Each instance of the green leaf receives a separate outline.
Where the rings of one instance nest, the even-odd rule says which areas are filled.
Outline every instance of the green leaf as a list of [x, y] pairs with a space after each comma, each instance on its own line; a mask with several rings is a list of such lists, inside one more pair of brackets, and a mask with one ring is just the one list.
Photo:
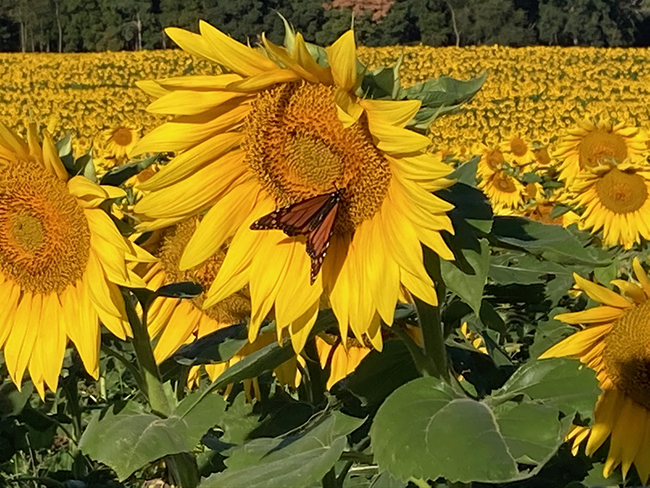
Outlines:
[[536, 358], [556, 343], [575, 332], [576, 328], [567, 324], [554, 319], [553, 317], [561, 313], [567, 312], [566, 308], [553, 308], [548, 314], [550, 319], [537, 324], [535, 328], [535, 333], [533, 343], [529, 348], [529, 352], [532, 358]]
[[105, 185], [119, 186], [134, 175], [136, 175], [153, 164], [160, 158], [160, 154], [156, 154], [140, 161], [136, 161], [125, 164], [113, 169], [104, 175], [101, 179], [100, 184]]
[[543, 260], [536, 256], [516, 251], [508, 251], [501, 254], [490, 257], [489, 277], [496, 283], [502, 285], [513, 284], [526, 285], [546, 282], [548, 275], [560, 275], [568, 277], [572, 279], [572, 270], [557, 263]]
[[391, 67], [381, 67], [366, 73], [362, 80], [361, 90], [365, 98], [376, 99], [395, 99], [398, 95], [401, 88], [399, 71], [403, 58], [401, 54], [395, 65]]
[[414, 128], [426, 131], [434, 120], [442, 114], [454, 111], [461, 104], [469, 100], [479, 91], [486, 79], [488, 74], [484, 73], [480, 76], [466, 81], [459, 80], [446, 76], [434, 79], [400, 90], [398, 98], [415, 99], [422, 101], [421, 108], [409, 125]]
[[197, 392], [186, 397], [171, 414], [169, 418], [163, 418], [144, 412], [131, 402], [121, 409], [116, 405], [111, 406], [103, 415], [98, 414], [93, 417], [81, 438], [80, 445], [82, 452], [97, 461], [104, 463], [115, 471], [120, 481], [126, 479], [134, 472], [152, 462], [167, 455], [188, 452], [194, 449], [206, 431], [217, 423], [225, 411], [225, 402], [220, 395], [212, 395], [202, 396]]
[[553, 358], [529, 362], [515, 372], [501, 389], [494, 393], [491, 398], [491, 402], [502, 402], [522, 394], [531, 399], [555, 408], [571, 418], [576, 412], [584, 419], [591, 417], [598, 397], [601, 392], [594, 371], [575, 360], [566, 358]]
[[443, 106], [448, 107], [455, 106], [470, 100], [481, 88], [486, 80], [488, 74], [484, 72], [483, 74], [475, 78], [468, 80], [458, 80], [448, 76], [443, 76], [423, 82], [401, 90], [400, 93], [400, 98], [415, 99], [421, 101], [423, 107], [435, 108]]
[[179, 299], [193, 298], [199, 295], [203, 292], [203, 287], [198, 283], [187, 281], [185, 282], [173, 283], [162, 286], [154, 292], [152, 298], [158, 297], [181, 298]]
[[20, 391], [16, 387], [12, 382], [1, 384], [0, 389], [0, 419], [12, 416], [19, 415], [27, 403], [33, 391], [33, 387], [32, 383], [25, 383]]
[[583, 264], [597, 266], [607, 266], [612, 260], [597, 255], [595, 249], [587, 247], [580, 242], [575, 235], [565, 228], [558, 225], [547, 225], [524, 218], [518, 217], [495, 217], [492, 233], [499, 243], [525, 250], [533, 254], [538, 255], [551, 262]]
[[487, 277], [489, 265], [489, 246], [486, 239], [480, 239], [480, 251], [476, 251], [472, 249], [464, 249], [460, 250], [460, 255], [456, 253], [457, 259], [454, 261], [449, 261], [441, 260], [440, 264], [441, 268], [442, 277], [447, 287], [469, 305], [478, 316], [480, 313], [483, 290], [487, 281]]
[[226, 460], [227, 469], [208, 478], [201, 483], [202, 488], [230, 488], [234, 486], [245, 486], [249, 488], [284, 488], [290, 486], [308, 486], [319, 481], [339, 459], [347, 444], [347, 435], [361, 426], [363, 420], [347, 416], [339, 412], [324, 415], [308, 428], [291, 436], [271, 439], [267, 438], [256, 439], [230, 451], [231, 456]]
[[462, 183], [471, 187], [476, 188], [477, 184], [476, 177], [477, 165], [480, 160], [480, 156], [474, 156], [468, 161], [462, 164], [455, 169], [447, 178], [452, 179], [457, 181], [457, 183]]
[[207, 364], [224, 362], [232, 358], [248, 341], [248, 324], [245, 322], [220, 329], [204, 336], [189, 344], [183, 345], [172, 357], [177, 363], [189, 366], [197, 364]]
[[[532, 476], [548, 461], [563, 442], [565, 433], [569, 426], [559, 421], [557, 411], [551, 406], [524, 401], [519, 403], [511, 402], [493, 407], [486, 403], [460, 396], [442, 381], [430, 376], [413, 381], [395, 391], [379, 408], [371, 429], [372, 448], [381, 471], [386, 471], [404, 481], [412, 477], [433, 480], [442, 477], [450, 481], [467, 483], [475, 481], [494, 483], [521, 480]], [[522, 470], [518, 462], [535, 468], [527, 471]]]

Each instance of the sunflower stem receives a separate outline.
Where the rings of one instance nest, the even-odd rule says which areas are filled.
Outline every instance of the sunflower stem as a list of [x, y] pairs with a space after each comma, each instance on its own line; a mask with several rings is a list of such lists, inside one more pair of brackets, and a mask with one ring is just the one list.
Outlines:
[[322, 479], [322, 487], [325, 488], [337, 488], [335, 468], [331, 468]]
[[128, 300], [127, 312], [133, 333], [133, 337], [132, 341], [142, 376], [144, 380], [145, 394], [153, 411], [168, 417], [172, 410], [164, 390], [161, 377], [154, 356], [150, 340], [146, 326], [146, 309], [143, 305], [144, 313], [141, 321], [135, 311], [132, 300]]
[[415, 302], [417, 309], [420, 326], [422, 330], [425, 354], [428, 359], [432, 367], [424, 371], [429, 375], [442, 379], [449, 383], [449, 373], [447, 357], [439, 306], [432, 306], [416, 298]]
[[407, 348], [418, 371], [423, 375], [425, 374], [430, 375], [430, 373], [435, 366], [430, 359], [425, 355], [423, 350], [406, 332], [400, 325], [394, 325], [391, 329], [400, 338]]

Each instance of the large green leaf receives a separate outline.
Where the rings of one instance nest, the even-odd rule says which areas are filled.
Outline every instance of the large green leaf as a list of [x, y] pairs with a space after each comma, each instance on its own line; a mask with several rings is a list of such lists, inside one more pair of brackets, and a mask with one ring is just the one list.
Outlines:
[[593, 247], [586, 247], [586, 243], [581, 242], [574, 234], [565, 228], [558, 225], [549, 225], [519, 217], [495, 217], [492, 230], [492, 234], [500, 244], [526, 250], [531, 253], [538, 255], [551, 262], [572, 263], [595, 266], [607, 266], [612, 260], [597, 252]]
[[80, 449], [88, 456], [112, 468], [121, 480], [128, 478], [132, 473], [152, 462], [167, 455], [188, 452], [194, 449], [206, 431], [217, 423], [225, 411], [225, 402], [220, 395], [206, 395], [198, 403], [199, 393], [194, 393], [183, 400], [168, 418], [161, 418], [153, 414], [144, 412], [136, 404], [128, 403], [121, 409], [114, 405], [102, 414], [96, 414], [91, 420], [80, 441]]
[[559, 359], [533, 362], [520, 370], [499, 390], [482, 401], [470, 399], [455, 391], [443, 381], [430, 377], [417, 379], [396, 390], [379, 408], [370, 432], [375, 460], [381, 469], [404, 481], [412, 477], [433, 480], [442, 477], [453, 482], [506, 482], [525, 479], [535, 475], [554, 454], [563, 442], [575, 413], [588, 417], [592, 411], [599, 393], [593, 371], [581, 367], [577, 361]]
[[0, 385], [0, 419], [6, 417], [19, 415], [27, 403], [34, 389], [32, 383], [27, 383], [23, 385], [21, 390], [18, 390], [16, 386], [10, 382]]
[[441, 268], [442, 277], [447, 287], [469, 305], [478, 316], [480, 312], [483, 292], [487, 279], [489, 264], [489, 246], [486, 239], [480, 239], [480, 250], [466, 249], [460, 250], [461, 255], [457, 257], [457, 261], [449, 261], [441, 260], [440, 264]]
[[552, 407], [525, 402], [502, 405], [494, 409], [485, 403], [461, 396], [440, 380], [428, 377], [415, 380], [399, 389], [385, 401], [378, 411], [371, 429], [372, 446], [376, 461], [381, 469], [404, 481], [412, 477], [434, 480], [441, 477], [453, 482], [507, 482], [532, 476], [532, 471], [520, 471], [518, 461], [535, 466], [549, 458], [563, 441], [565, 428]]
[[572, 270], [559, 264], [541, 259], [536, 256], [517, 251], [510, 251], [490, 257], [489, 277], [496, 283], [502, 285], [517, 283], [515, 284], [525, 285], [546, 282], [548, 275], [562, 275], [572, 278]]
[[347, 445], [347, 435], [360, 427], [364, 420], [347, 416], [339, 412], [324, 415], [302, 431], [287, 437], [270, 439], [266, 438], [256, 439], [230, 451], [231, 456], [226, 460], [227, 469], [208, 478], [201, 484], [202, 488], [230, 488], [236, 486], [244, 486], [248, 488], [284, 488], [290, 486], [308, 486], [319, 481], [336, 463]]
[[593, 371], [575, 360], [564, 358], [554, 358], [529, 362], [514, 373], [502, 388], [493, 394], [490, 401], [497, 403], [523, 394], [532, 399], [553, 407], [569, 417], [578, 412], [583, 419], [591, 417], [596, 400], [600, 392], [597, 380]]

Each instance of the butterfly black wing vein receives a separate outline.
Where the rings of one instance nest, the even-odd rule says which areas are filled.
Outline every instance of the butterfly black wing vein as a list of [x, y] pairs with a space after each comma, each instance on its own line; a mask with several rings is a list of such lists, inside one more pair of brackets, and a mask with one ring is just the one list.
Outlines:
[[251, 225], [252, 230], [264, 230], [277, 229], [281, 230], [290, 237], [301, 235], [307, 235], [306, 250], [311, 260], [311, 283], [313, 284], [324, 260], [329, 245], [343, 190], [341, 189], [333, 192], [316, 196], [276, 210], [260, 218]]

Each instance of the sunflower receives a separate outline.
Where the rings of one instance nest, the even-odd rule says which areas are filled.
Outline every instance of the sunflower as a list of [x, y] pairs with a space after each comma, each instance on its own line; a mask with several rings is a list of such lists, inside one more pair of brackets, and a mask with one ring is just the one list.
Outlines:
[[581, 171], [592, 168], [608, 162], [616, 162], [620, 163], [627, 159], [634, 163], [642, 162], [643, 158], [647, 151], [646, 143], [647, 137], [645, 133], [639, 129], [621, 124], [615, 124], [601, 120], [597, 122], [584, 121], [580, 123], [557, 142], [554, 158], [559, 161], [559, 178], [565, 181], [569, 188], [577, 176]]
[[497, 213], [507, 212], [511, 209], [521, 206], [524, 202], [524, 195], [525, 187], [513, 176], [504, 171], [498, 171], [486, 177], [479, 182], [478, 186], [486, 195]]
[[45, 384], [52, 390], [56, 390], [68, 337], [74, 343], [88, 372], [97, 378], [99, 365], [100, 320], [112, 333], [122, 339], [131, 335], [119, 286], [140, 287], [145, 283], [127, 268], [127, 261], [145, 261], [153, 258], [121, 236], [111, 219], [100, 207], [104, 201], [124, 196], [122, 189], [98, 185], [81, 176], [70, 177], [60, 159], [49, 133], [45, 130], [42, 148], [38, 141], [34, 125], [28, 126], [29, 145], [0, 123], [0, 299], [3, 303], [0, 319], [0, 344], [4, 350], [4, 358], [10, 377], [19, 387], [27, 370], [39, 394], [44, 398]]
[[101, 141], [107, 157], [118, 160], [124, 160], [131, 152], [140, 139], [140, 131], [132, 128], [120, 126], [114, 129], [103, 131], [100, 135]]
[[507, 160], [513, 162], [518, 166], [524, 166], [534, 161], [535, 159], [535, 155], [531, 143], [521, 136], [517, 134], [510, 137], [499, 146], [501, 150]]
[[573, 205], [586, 209], [581, 217], [581, 227], [587, 229], [594, 233], [602, 229], [604, 244], [608, 246], [620, 245], [629, 250], [634, 244], [640, 242], [641, 237], [650, 239], [650, 229], [648, 225], [650, 217], [650, 169], [625, 162], [621, 164], [604, 164], [582, 173], [574, 183], [575, 200]]
[[581, 324], [585, 327], [552, 347], [540, 357], [575, 357], [596, 371], [600, 386], [603, 391], [597, 402], [594, 415], [594, 424], [590, 427], [575, 426], [568, 436], [574, 441], [574, 453], [585, 440], [587, 455], [591, 455], [611, 436], [609, 450], [604, 468], [604, 476], [608, 477], [620, 463], [625, 476], [633, 463], [641, 479], [645, 484], [650, 476], [650, 388], [647, 371], [650, 358], [650, 324], [648, 320], [650, 309], [650, 282], [638, 259], [634, 258], [633, 267], [638, 283], [622, 280], [611, 281], [622, 293], [617, 293], [574, 274], [577, 286], [591, 298], [603, 305], [579, 312], [560, 314], [554, 318], [570, 324]]
[[[154, 300], [148, 313], [148, 323], [149, 335], [155, 343], [154, 358], [159, 363], [168, 358], [183, 345], [220, 329], [246, 321], [251, 311], [250, 296], [246, 287], [209, 308], [203, 308], [205, 292], [191, 300], [183, 300], [167, 297], [159, 297]], [[166, 229], [145, 245], [155, 249], [151, 251], [160, 261], [148, 264], [148, 269], [144, 277], [147, 287], [153, 290], [171, 283], [189, 281], [197, 282], [206, 288], [210, 285], [224, 260], [226, 246], [197, 267], [187, 270], [178, 269], [183, 250], [189, 241], [199, 222], [199, 218], [193, 217]], [[205, 365], [205, 371], [212, 382], [230, 366], [251, 353], [271, 343], [276, 338], [274, 333], [261, 334], [255, 344], [247, 344], [229, 360], [219, 363]], [[275, 373], [281, 384], [294, 387], [300, 381], [294, 358], [276, 369]], [[248, 398], [261, 398], [257, 379], [244, 380], [244, 389]], [[200, 376], [200, 367], [192, 367], [188, 379], [188, 387], [197, 386]], [[226, 390], [228, 394], [232, 385]]]
[[[202, 21], [199, 35], [176, 28], [166, 29], [169, 36], [186, 51], [223, 65], [230, 73], [214, 76], [181, 77], [139, 84], [147, 93], [159, 97], [147, 110], [179, 117], [155, 129], [141, 140], [132, 153], [175, 151], [180, 154], [139, 188], [149, 192], [134, 208], [143, 220], [140, 229], [160, 228], [207, 210], [180, 259], [180, 269], [193, 269], [214, 255], [225, 241], [232, 238], [226, 257], [202, 304], [207, 309], [248, 285], [252, 304], [249, 338], [254, 341], [264, 318], [273, 311], [279, 332], [288, 331], [296, 351], [301, 351], [315, 322], [323, 292], [327, 296], [345, 339], [349, 330], [362, 342], [365, 335], [375, 348], [381, 348], [380, 319], [391, 325], [397, 299], [406, 299], [412, 294], [431, 304], [438, 303], [433, 284], [424, 267], [421, 242], [446, 259], [454, 258], [441, 236], [441, 231], [454, 232], [447, 213], [453, 206], [430, 193], [453, 183], [445, 178], [451, 168], [426, 152], [430, 139], [404, 128], [420, 108], [420, 101], [360, 100], [354, 93], [359, 84], [354, 33], [348, 30], [327, 50], [328, 68], [315, 61], [299, 33], [288, 50], [263, 39], [264, 52], [242, 44]], [[332, 228], [329, 251], [314, 284], [310, 284], [310, 261], [303, 236], [289, 237], [279, 230], [251, 230], [251, 224], [279, 207], [283, 207], [334, 191], [344, 191]]]
[[483, 144], [480, 144], [479, 149], [480, 159], [477, 165], [477, 176], [484, 179], [492, 175], [497, 172], [502, 170], [505, 160], [503, 153], [499, 148]]

